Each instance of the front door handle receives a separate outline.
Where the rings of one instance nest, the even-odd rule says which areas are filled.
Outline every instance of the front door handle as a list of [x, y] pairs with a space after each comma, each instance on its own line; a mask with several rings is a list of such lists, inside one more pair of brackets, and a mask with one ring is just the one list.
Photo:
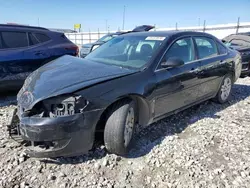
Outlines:
[[222, 64], [226, 64], [227, 62], [223, 60], [220, 60], [219, 64], [221, 65]]
[[198, 74], [200, 71], [200, 69], [196, 68], [198, 69], [192, 68], [190, 72], [189, 70], [189, 73], [194, 74]]

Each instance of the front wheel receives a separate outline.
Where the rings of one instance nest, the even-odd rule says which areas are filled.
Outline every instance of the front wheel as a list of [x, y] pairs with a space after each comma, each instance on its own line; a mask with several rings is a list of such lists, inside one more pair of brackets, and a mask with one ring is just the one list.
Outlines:
[[233, 82], [232, 80], [232, 76], [228, 75], [226, 75], [223, 80], [219, 90], [215, 98], [216, 101], [222, 104], [223, 103], [227, 102], [231, 93], [232, 89]]
[[136, 120], [136, 114], [135, 101], [125, 100], [124, 101], [120, 101], [115, 104], [114, 104], [109, 113], [108, 118], [106, 122], [104, 133], [104, 141], [106, 148], [109, 152], [114, 153], [120, 155], [125, 155], [129, 149], [130, 147], [134, 132]]

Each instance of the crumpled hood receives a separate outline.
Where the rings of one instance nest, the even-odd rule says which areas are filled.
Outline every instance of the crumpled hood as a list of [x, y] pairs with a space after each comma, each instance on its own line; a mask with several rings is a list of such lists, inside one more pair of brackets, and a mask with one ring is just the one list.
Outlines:
[[[18, 103], [22, 103], [23, 97], [23, 93], [27, 94], [32, 95], [32, 99], [26, 107], [26, 109], [30, 109], [38, 102], [44, 99], [63, 94], [70, 93], [74, 92], [74, 91], [88, 87], [94, 84], [112, 79], [131, 74], [137, 72], [136, 70], [125, 69], [116, 66], [108, 65], [70, 56], [66, 55], [55, 60], [41, 67], [32, 73], [26, 80], [23, 87], [19, 92], [18, 97]], [[27, 103], [27, 97], [24, 97], [26, 101]]]

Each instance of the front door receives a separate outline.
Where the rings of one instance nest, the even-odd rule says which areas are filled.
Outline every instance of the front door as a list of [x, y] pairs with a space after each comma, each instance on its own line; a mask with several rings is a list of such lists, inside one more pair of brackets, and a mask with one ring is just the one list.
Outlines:
[[199, 63], [196, 58], [193, 41], [190, 37], [186, 38], [183, 38], [176, 41], [165, 54], [163, 60], [164, 61], [171, 57], [178, 58], [183, 60], [185, 64], [178, 67], [165, 69], [160, 67], [155, 71], [157, 82], [157, 86], [155, 92], [155, 109], [154, 113], [156, 118], [163, 116], [168, 113], [191, 104], [196, 101], [198, 95], [199, 89], [199, 81], [197, 76], [199, 71]]

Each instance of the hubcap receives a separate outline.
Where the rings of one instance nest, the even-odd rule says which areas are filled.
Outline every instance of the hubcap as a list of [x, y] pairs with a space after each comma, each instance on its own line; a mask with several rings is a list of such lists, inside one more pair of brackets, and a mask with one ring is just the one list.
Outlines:
[[131, 107], [128, 112], [126, 120], [125, 128], [124, 133], [124, 143], [126, 147], [127, 147], [132, 137], [133, 132], [134, 120], [134, 109]]
[[223, 83], [221, 87], [221, 99], [224, 101], [228, 98], [231, 90], [231, 79], [227, 77], [228, 78], [225, 78]]

